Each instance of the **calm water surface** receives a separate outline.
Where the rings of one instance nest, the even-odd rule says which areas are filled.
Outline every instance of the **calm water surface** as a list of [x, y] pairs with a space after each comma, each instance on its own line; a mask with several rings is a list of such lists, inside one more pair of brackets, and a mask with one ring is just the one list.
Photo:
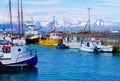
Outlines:
[[45, 47], [37, 45], [29, 45], [30, 48], [34, 48], [38, 50], [38, 53], [39, 59], [38, 63], [35, 68], [29, 70], [17, 72], [9, 73], [0, 73], [0, 81], [120, 81], [120, 56], [113, 56], [113, 54], [111, 53], [102, 53], [96, 54], [84, 52], [82, 52], [78, 50], [70, 50], [72, 49], [62, 50], [53, 48]]

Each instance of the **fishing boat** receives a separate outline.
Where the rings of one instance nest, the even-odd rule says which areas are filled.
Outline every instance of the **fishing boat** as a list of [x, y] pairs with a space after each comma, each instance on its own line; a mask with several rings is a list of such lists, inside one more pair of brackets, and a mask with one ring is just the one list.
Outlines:
[[[71, 33], [70, 36], [66, 37], [63, 41], [64, 44], [68, 46], [70, 47], [68, 48], [78, 48], [79, 50], [80, 46], [80, 41], [79, 37], [76, 36], [72, 37], [71, 38]], [[86, 24], [85, 25], [84, 30], [79, 33], [83, 34], [87, 34], [90, 33], [90, 8], [88, 8], [88, 12], [89, 12], [88, 16], [89, 16]], [[86, 28], [88, 24], [89, 26], [89, 31], [86, 31]]]
[[39, 42], [40, 45], [47, 46], [55, 46], [60, 43], [61, 43], [62, 39], [62, 32], [60, 31], [53, 31], [48, 34], [50, 36], [40, 37]]
[[[96, 53], [101, 52], [101, 49], [97, 47], [94, 43], [94, 41], [88, 40], [81, 40], [80, 45], [80, 50], [90, 52]], [[84, 34], [88, 34], [89, 37], [91, 33], [90, 30], [90, 8], [86, 8], [88, 9], [88, 20], [85, 26], [83, 31], [80, 33]], [[90, 31], [86, 31], [86, 28], [88, 24], [89, 30]], [[88, 39], [88, 38], [87, 37], [87, 39]]]
[[29, 23], [28, 27], [29, 25], [28, 31], [25, 32], [25, 36], [26, 42], [27, 44], [31, 44], [35, 43], [35, 44], [39, 42], [39, 39], [40, 35], [38, 31], [36, 30], [35, 29], [35, 25], [31, 24], [31, 26]]
[[53, 17], [53, 22], [51, 22], [51, 27], [52, 25], [51, 30], [52, 31], [48, 33], [44, 36], [40, 36], [39, 43], [41, 45], [46, 46], [50, 46], [54, 47], [58, 44], [61, 43], [62, 39], [62, 36], [63, 32], [61, 31], [56, 31], [55, 26], [55, 17]]
[[[15, 38], [13, 36], [13, 32], [12, 19], [11, 4], [11, 0], [9, 0], [9, 4], [10, 16], [10, 25], [11, 31], [9, 32], [5, 32], [7, 31], [2, 32], [0, 38], [0, 70], [5, 70], [3, 71], [10, 70], [21, 69], [21, 70], [25, 68], [33, 67], [37, 64], [38, 60], [37, 51], [35, 50], [31, 50], [26, 46], [26, 42], [25, 39], [22, 38], [20, 34], [19, 37]], [[19, 35], [20, 33], [20, 23], [19, 19], [20, 21], [19, 17], [20, 19], [19, 3], [21, 1], [21, 10], [22, 8], [22, 0], [19, 1], [19, 0], [18, 1], [18, 13], [19, 13], [18, 17], [18, 21]], [[21, 24], [23, 24], [22, 21]]]
[[[115, 48], [111, 45], [104, 45], [98, 44], [97, 47], [98, 45], [98, 49], [99, 47], [102, 51], [103, 52], [113, 52], [113, 48]], [[101, 43], [101, 41], [98, 42]]]
[[86, 40], [82, 41], [81, 40], [80, 46], [80, 50], [91, 52], [97, 52], [95, 51], [100, 52], [113, 52], [114, 47], [111, 45], [103, 45], [103, 42], [98, 38], [100, 37], [96, 36], [94, 37], [90, 39], [92, 40], [87, 41], [89, 40], [85, 41]]
[[96, 46], [93, 41], [84, 40], [80, 42], [80, 50], [83, 51], [91, 52], [96, 53], [101, 52], [101, 49]]
[[38, 62], [37, 51], [35, 50], [31, 50], [27, 47], [29, 46], [26, 46], [26, 42], [25, 39], [13, 39], [13, 41], [10, 35], [3, 35], [1, 36], [0, 37], [0, 70], [10, 70], [21, 69], [21, 70], [25, 68], [34, 67], [37, 63]]
[[102, 52], [113, 52], [114, 47], [111, 45], [103, 45], [103, 42], [98, 38], [100, 37], [95, 37], [91, 39], [97, 47], [101, 49]]
[[63, 41], [63, 43], [71, 49], [79, 49], [80, 45], [80, 43], [77, 39], [77, 37], [73, 37], [71, 40], [69, 37], [65, 37]]

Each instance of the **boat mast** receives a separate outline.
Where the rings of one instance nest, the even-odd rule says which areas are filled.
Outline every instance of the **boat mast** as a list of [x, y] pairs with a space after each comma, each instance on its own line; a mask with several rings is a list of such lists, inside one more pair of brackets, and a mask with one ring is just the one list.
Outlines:
[[12, 19], [12, 15], [11, 4], [11, 0], [9, 0], [9, 11], [10, 19], [10, 23], [11, 33], [13, 33], [13, 26]]
[[20, 31], [20, 9], [19, 0], [17, 0], [18, 2], [18, 30], [19, 32], [17, 33], [21, 34]]
[[52, 30], [55, 31], [56, 27], [55, 29], [55, 16], [53, 16], [53, 26]]
[[22, 4], [22, 0], [21, 1], [21, 22], [22, 30], [22, 34], [24, 34], [24, 30], [23, 21], [23, 9]]
[[88, 9], [88, 17], [89, 29], [89, 33], [90, 31], [90, 8], [86, 8]]
[[63, 21], [64, 19], [64, 27], [63, 25], [64, 29], [63, 31], [65, 32], [65, 28], [66, 20], [65, 22], [66, 19], [64, 17]]

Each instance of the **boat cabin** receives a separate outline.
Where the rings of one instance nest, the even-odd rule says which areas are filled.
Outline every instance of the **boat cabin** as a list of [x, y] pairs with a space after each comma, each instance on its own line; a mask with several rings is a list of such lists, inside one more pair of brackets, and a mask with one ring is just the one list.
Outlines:
[[9, 41], [1, 40], [0, 41], [0, 59], [11, 59], [11, 45], [7, 42]]
[[57, 31], [59, 32], [55, 31], [51, 31], [53, 32], [50, 32], [50, 39], [62, 39], [62, 36], [63, 32]]

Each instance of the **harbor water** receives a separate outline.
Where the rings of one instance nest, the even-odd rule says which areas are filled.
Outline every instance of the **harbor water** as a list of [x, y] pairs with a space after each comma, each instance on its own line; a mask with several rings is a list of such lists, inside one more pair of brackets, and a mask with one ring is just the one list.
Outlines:
[[62, 50], [64, 49], [59, 49], [47, 47], [42, 46], [38, 45], [32, 45], [32, 44], [28, 46], [32, 49], [32, 48], [37, 49], [38, 53], [38, 63], [35, 68], [23, 71], [9, 72], [4, 72], [0, 73], [0, 81], [120, 81], [120, 56], [115, 55], [117, 54], [107, 53], [101, 53], [95, 54], [93, 53], [83, 52], [78, 49], [68, 49]]

